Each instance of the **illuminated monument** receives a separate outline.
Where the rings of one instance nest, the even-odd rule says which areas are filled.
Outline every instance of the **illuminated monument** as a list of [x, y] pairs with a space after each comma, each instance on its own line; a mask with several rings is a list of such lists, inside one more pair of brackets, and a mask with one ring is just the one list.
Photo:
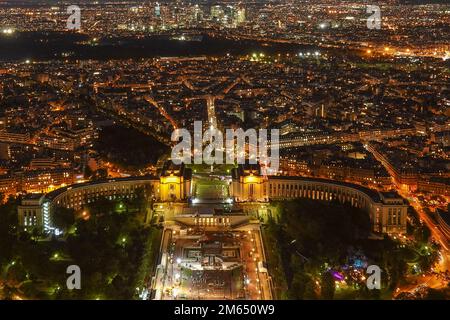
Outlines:
[[233, 171], [232, 193], [235, 201], [240, 203], [251, 202], [268, 202], [272, 200], [284, 200], [300, 198], [305, 198], [314, 200], [333, 201], [337, 201], [341, 203], [346, 203], [354, 207], [360, 208], [369, 214], [372, 226], [374, 232], [378, 232], [391, 234], [396, 233], [406, 233], [407, 211], [408, 206], [398, 194], [393, 192], [381, 192], [358, 185], [349, 183], [324, 179], [304, 177], [286, 176], [262, 176], [258, 165], [245, 165], [236, 167]]
[[190, 197], [191, 191], [191, 187], [192, 171], [190, 168], [186, 168], [184, 164], [178, 165], [174, 165], [171, 161], [167, 161], [162, 170], [160, 178], [159, 193], [159, 199], [161, 202], [174, 201], [186, 200]]
[[[315, 178], [297, 177], [267, 176], [261, 175], [260, 165], [239, 165], [231, 171], [230, 199], [236, 206], [267, 205], [273, 200], [284, 200], [300, 198], [328, 201], [339, 201], [361, 209], [369, 214], [374, 232], [393, 234], [406, 232], [407, 206], [402, 198], [393, 192], [381, 192], [358, 185], [337, 181]], [[135, 197], [137, 190], [143, 190], [145, 196], [154, 200], [157, 205], [155, 211], [158, 215], [170, 220], [178, 214], [167, 217], [166, 204], [171, 207], [178, 206], [180, 213], [187, 207], [191, 198], [192, 180], [192, 170], [184, 165], [175, 165], [171, 162], [167, 162], [163, 167], [159, 178], [147, 176], [116, 179], [77, 184], [59, 189], [44, 195], [30, 195], [25, 197], [18, 209], [19, 221], [23, 228], [40, 227], [50, 232], [54, 229], [52, 225], [52, 214], [58, 206], [80, 210], [85, 205], [103, 197], [110, 199], [131, 198]]]
[[46, 194], [32, 194], [26, 195], [18, 209], [19, 224], [26, 229], [37, 227], [49, 232], [53, 231], [52, 217], [57, 207], [62, 207], [77, 210], [81, 210], [85, 205], [93, 202], [101, 198], [106, 198], [110, 200], [123, 199], [130, 199], [135, 198], [138, 190], [142, 190], [143, 194], [146, 199], [152, 199], [157, 202], [186, 202], [190, 195], [191, 177], [191, 170], [182, 165], [173, 165], [172, 162], [167, 162], [163, 168], [160, 177], [147, 176], [111, 179], [77, 184], [61, 188]]

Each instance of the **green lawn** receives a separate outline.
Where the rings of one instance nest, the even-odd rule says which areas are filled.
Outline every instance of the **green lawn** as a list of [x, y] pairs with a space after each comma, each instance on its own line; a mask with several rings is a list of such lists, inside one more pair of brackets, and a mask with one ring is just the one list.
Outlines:
[[229, 197], [229, 193], [228, 186], [227, 182], [218, 180], [212, 180], [202, 179], [195, 182], [195, 190], [194, 197], [202, 199], [223, 199]]

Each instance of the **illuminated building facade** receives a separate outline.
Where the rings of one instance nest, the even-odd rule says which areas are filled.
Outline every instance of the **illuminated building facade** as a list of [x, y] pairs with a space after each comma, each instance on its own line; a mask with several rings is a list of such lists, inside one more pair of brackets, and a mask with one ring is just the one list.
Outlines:
[[[327, 201], [338, 201], [366, 211], [370, 217], [374, 232], [389, 233], [404, 233], [406, 229], [407, 207], [402, 198], [393, 192], [381, 192], [353, 184], [324, 179], [299, 177], [262, 176], [259, 165], [238, 166], [232, 172], [231, 195], [236, 203], [267, 202], [274, 200], [284, 200], [300, 198]], [[104, 197], [111, 200], [135, 197], [137, 190], [142, 190], [147, 198], [152, 198], [160, 202], [186, 202], [191, 194], [191, 170], [183, 165], [176, 166], [169, 162], [164, 167], [160, 177], [137, 177], [114, 179], [78, 184], [58, 189], [36, 199], [31, 195], [32, 199], [25, 198], [18, 210], [20, 223], [23, 227], [34, 226], [41, 226], [48, 231], [52, 231], [51, 220], [52, 212], [58, 207], [70, 208], [76, 210], [81, 210], [83, 206]], [[46, 215], [48, 222], [44, 222]]]
[[265, 202], [269, 200], [266, 188], [267, 186], [267, 179], [264, 179], [261, 175], [261, 171], [259, 165], [245, 165], [243, 166], [239, 166], [232, 171], [232, 176], [231, 193], [233, 197], [236, 202], [242, 202], [246, 201], [257, 202]]
[[35, 227], [40, 227], [44, 226], [44, 208], [43, 204], [45, 198], [43, 194], [29, 194], [24, 197], [20, 206], [18, 206], [18, 217], [20, 225], [24, 227], [24, 230]]
[[159, 199], [164, 202], [168, 201], [172, 201], [187, 200], [191, 193], [191, 180], [192, 172], [190, 168], [186, 168], [184, 164], [179, 165], [175, 165], [170, 161], [164, 165], [161, 175], [160, 180], [160, 190]]
[[450, 185], [449, 181], [450, 181], [448, 178], [443, 178], [433, 177], [427, 180], [419, 180], [418, 183], [418, 191], [426, 193], [442, 195], [446, 196], [450, 196]]
[[[18, 207], [19, 224], [23, 227], [41, 227], [47, 231], [51, 231], [53, 229], [51, 221], [51, 217], [56, 208], [61, 207], [77, 210], [82, 209], [84, 205], [91, 203], [101, 198], [106, 198], [112, 200], [122, 198], [131, 198], [135, 197], [136, 191], [141, 188], [147, 196], [157, 196], [159, 189], [159, 179], [148, 177], [137, 177], [135, 178], [124, 178], [76, 184], [58, 189], [37, 198], [36, 194], [28, 194], [22, 201], [22, 205]], [[34, 219], [29, 219], [30, 213]]]
[[19, 175], [20, 181], [20, 186], [21, 190], [25, 190], [30, 193], [43, 192], [47, 192], [53, 189], [58, 186], [63, 186], [72, 184], [74, 181], [74, 173], [73, 169], [69, 168], [54, 168], [56, 169], [34, 170], [29, 170], [25, 171]]
[[[152, 198], [161, 202], [169, 202], [186, 201], [190, 195], [191, 175], [190, 169], [185, 168], [184, 165], [176, 166], [171, 163], [165, 165], [159, 178], [150, 176], [111, 179], [107, 180], [76, 184], [57, 189], [44, 195], [42, 194], [38, 197], [34, 194], [30, 194], [25, 197], [18, 209], [19, 222], [22, 227], [42, 227], [49, 232], [53, 229], [51, 221], [51, 217], [57, 207], [62, 207], [76, 210], [80, 210], [87, 204], [92, 203], [99, 199], [104, 198], [111, 200], [126, 198], [131, 199], [135, 197], [138, 190], [143, 190], [145, 198]], [[48, 222], [43, 221], [46, 215]]]
[[16, 177], [12, 175], [7, 174], [5, 175], [0, 175], [0, 194], [1, 192], [4, 196], [5, 198], [4, 201], [8, 195], [13, 195], [16, 193], [19, 186], [19, 179]]
[[406, 232], [407, 212], [407, 206], [402, 198], [398, 194], [391, 192], [380, 192], [354, 184], [324, 179], [315, 178], [274, 176], [266, 177], [260, 175], [259, 169], [255, 166], [239, 166], [233, 173], [232, 192], [235, 202], [267, 202], [271, 200], [284, 200], [300, 198], [306, 198], [315, 200], [330, 201], [338, 201], [342, 203], [347, 203], [354, 207], [360, 208], [369, 214], [372, 226], [374, 232], [388, 233], [390, 234]]

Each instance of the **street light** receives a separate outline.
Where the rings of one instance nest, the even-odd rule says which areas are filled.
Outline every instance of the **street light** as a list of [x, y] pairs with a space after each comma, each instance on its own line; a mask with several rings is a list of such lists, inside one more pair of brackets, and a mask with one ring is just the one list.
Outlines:
[[7, 29], [3, 29], [2, 32], [3, 34], [10, 35], [14, 33], [14, 29], [10, 28], [5, 28]]

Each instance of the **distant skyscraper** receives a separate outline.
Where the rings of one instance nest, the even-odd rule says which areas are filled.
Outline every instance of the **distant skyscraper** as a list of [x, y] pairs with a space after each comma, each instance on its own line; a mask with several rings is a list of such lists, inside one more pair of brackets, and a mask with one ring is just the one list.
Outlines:
[[220, 21], [222, 18], [224, 14], [224, 12], [221, 6], [217, 5], [211, 7], [211, 17], [213, 20]]
[[197, 5], [194, 6], [193, 15], [193, 20], [197, 22], [201, 20], [202, 20], [203, 16], [203, 12], [201, 8]]
[[157, 2], [155, 6], [155, 16], [159, 18], [161, 15], [161, 8], [159, 3]]
[[245, 23], [246, 17], [246, 12], [245, 8], [238, 8], [236, 14], [235, 18], [236, 20], [236, 24], [239, 25]]

